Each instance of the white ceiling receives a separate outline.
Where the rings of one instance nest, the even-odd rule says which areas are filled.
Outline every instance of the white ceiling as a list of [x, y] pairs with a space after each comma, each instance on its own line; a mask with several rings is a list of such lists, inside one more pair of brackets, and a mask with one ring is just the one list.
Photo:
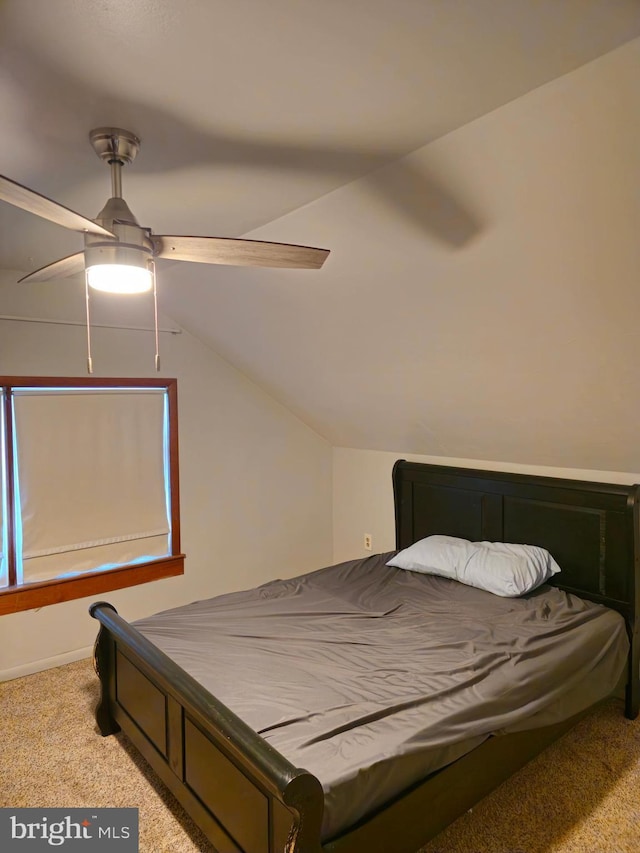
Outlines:
[[[560, 386], [546, 401], [543, 436], [524, 385], [518, 394], [519, 416], [502, 405], [515, 388], [503, 374], [505, 362], [520, 372], [538, 363], [531, 387], [540, 397], [558, 372], [552, 361], [516, 351], [515, 315], [506, 320], [515, 340], [473, 335], [471, 312], [501, 306], [514, 285], [514, 271], [542, 263], [537, 247], [509, 238], [509, 199], [521, 182], [522, 158], [550, 154], [527, 124], [536, 109], [558, 116], [558, 123], [595, 120], [601, 105], [612, 123], [638, 98], [638, 84], [618, 92], [637, 64], [638, 51], [598, 71], [588, 85], [577, 75], [569, 107], [558, 109], [564, 90], [541, 87], [640, 36], [640, 2], [633, 0], [271, 0], [3, 0], [0, 11], [0, 172], [91, 217], [109, 196], [109, 175], [88, 144], [89, 129], [104, 125], [124, 126], [142, 137], [142, 151], [124, 176], [124, 196], [141, 223], [160, 233], [242, 236], [324, 246], [333, 252], [320, 272], [253, 270], [184, 264], [162, 266], [159, 288], [162, 309], [251, 376], [334, 444], [411, 452], [638, 471], [631, 434], [612, 448], [597, 418], [581, 444], [567, 441], [576, 411]], [[29, 270], [82, 248], [78, 236], [8, 206], [0, 204], [0, 267]], [[602, 77], [618, 87], [591, 108], [583, 97]], [[546, 316], [529, 292], [513, 308], [526, 318]], [[436, 303], [442, 311], [438, 326], [428, 325], [432, 350], [425, 350], [424, 323]], [[565, 402], [565, 431], [554, 423], [558, 399]], [[560, 304], [577, 286], [574, 269]], [[453, 334], [460, 319], [469, 348]], [[559, 269], [544, 270], [544, 288]]]

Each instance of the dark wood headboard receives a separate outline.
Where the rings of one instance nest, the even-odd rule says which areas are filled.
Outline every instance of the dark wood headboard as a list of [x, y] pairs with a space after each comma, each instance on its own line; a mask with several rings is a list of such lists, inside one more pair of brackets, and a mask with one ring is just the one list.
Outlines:
[[631, 643], [629, 684], [627, 688], [627, 716], [637, 716], [640, 702], [640, 485], [630, 486], [434, 465], [397, 460], [393, 470], [396, 529], [396, 548], [401, 549], [428, 535], [443, 534], [478, 541], [499, 541], [542, 546], [551, 552], [563, 571], [552, 580], [556, 586], [619, 611], [625, 617]]

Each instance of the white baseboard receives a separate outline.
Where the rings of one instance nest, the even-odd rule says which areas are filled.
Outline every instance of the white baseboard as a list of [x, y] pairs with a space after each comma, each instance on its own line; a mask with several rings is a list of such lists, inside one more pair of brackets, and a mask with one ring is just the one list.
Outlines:
[[82, 659], [91, 657], [93, 652], [93, 646], [87, 647], [75, 650], [51, 657], [27, 663], [20, 666], [4, 670], [0, 670], [0, 681], [6, 681], [29, 675], [77, 661]]

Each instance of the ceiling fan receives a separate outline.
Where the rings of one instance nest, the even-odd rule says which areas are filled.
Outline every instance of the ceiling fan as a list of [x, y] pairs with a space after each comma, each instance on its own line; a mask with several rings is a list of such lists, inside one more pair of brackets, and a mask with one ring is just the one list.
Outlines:
[[157, 307], [155, 281], [155, 258], [203, 263], [280, 268], [320, 269], [330, 250], [296, 245], [231, 238], [166, 235], [154, 235], [150, 228], [140, 226], [122, 196], [122, 167], [134, 161], [140, 147], [140, 139], [130, 131], [113, 127], [101, 127], [90, 131], [89, 140], [97, 155], [111, 167], [112, 195], [93, 221], [0, 174], [0, 200], [70, 229], [84, 233], [84, 250], [55, 261], [21, 278], [19, 282], [42, 282], [71, 276], [84, 270], [87, 302], [88, 368], [91, 374], [89, 306], [89, 287], [113, 293], [138, 293], [153, 290], [156, 320], [156, 368], [159, 369], [157, 338]]

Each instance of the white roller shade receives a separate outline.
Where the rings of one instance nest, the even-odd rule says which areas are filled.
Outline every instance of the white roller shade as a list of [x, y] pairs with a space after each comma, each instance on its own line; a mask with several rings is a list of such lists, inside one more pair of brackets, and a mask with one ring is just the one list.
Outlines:
[[21, 522], [22, 579], [25, 583], [115, 566], [170, 554], [164, 389], [32, 389], [17, 389], [14, 395], [14, 434], [16, 449], [16, 499], [19, 503]]

